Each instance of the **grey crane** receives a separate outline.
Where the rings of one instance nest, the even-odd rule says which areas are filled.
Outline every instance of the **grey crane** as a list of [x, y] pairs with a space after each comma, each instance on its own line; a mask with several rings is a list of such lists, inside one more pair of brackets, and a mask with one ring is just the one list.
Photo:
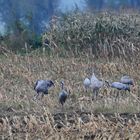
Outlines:
[[121, 77], [120, 82], [124, 84], [130, 85], [134, 85], [134, 80], [131, 78], [129, 77], [131, 76], [125, 75]]
[[61, 92], [59, 94], [59, 101], [61, 104], [63, 108], [64, 103], [65, 103], [68, 96], [68, 94], [66, 90], [64, 90], [64, 81], [61, 81]]
[[84, 86], [84, 87], [87, 93], [87, 90], [90, 86], [91, 82], [89, 78], [85, 78], [83, 82]]
[[104, 86], [104, 82], [100, 80], [96, 77], [94, 73], [93, 72], [91, 79], [90, 80], [90, 84], [91, 82], [90, 86], [93, 91], [93, 95], [94, 93], [93, 98], [95, 99], [96, 98], [97, 99], [99, 93], [99, 89]]
[[108, 81], [104, 81], [108, 84], [107, 85], [113, 88], [115, 88], [119, 90], [131, 91], [130, 90], [130, 86], [126, 84], [124, 84], [120, 82], [116, 82], [110, 83]]
[[53, 86], [55, 86], [53, 81], [51, 80], [37, 80], [34, 86], [34, 90], [35, 90], [37, 94], [34, 96], [34, 99], [38, 99], [36, 98], [38, 97], [41, 92], [42, 94], [42, 99], [45, 93], [45, 95], [48, 94], [48, 89]]
[[[108, 85], [109, 86], [118, 90], [119, 90], [123, 91], [121, 90], [125, 91], [129, 91], [130, 93], [130, 85], [125, 84], [118, 82], [109, 83], [108, 81], [105, 81]], [[115, 100], [116, 101], [117, 97], [119, 102], [119, 92], [117, 92]]]

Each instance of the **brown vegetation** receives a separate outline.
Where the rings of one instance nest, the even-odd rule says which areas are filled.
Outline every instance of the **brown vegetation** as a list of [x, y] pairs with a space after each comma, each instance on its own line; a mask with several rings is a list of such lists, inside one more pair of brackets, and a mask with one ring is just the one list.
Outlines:
[[[106, 55], [111, 52], [100, 49], [94, 54], [94, 48], [91, 46], [93, 53], [89, 52], [87, 48], [83, 48], [86, 52], [71, 48], [72, 42], [77, 46], [79, 37], [75, 39], [75, 43], [71, 41], [64, 44], [70, 44], [70, 51], [62, 47], [62, 37], [66, 42], [66, 38], [65, 32], [60, 32], [59, 35], [55, 34], [56, 30], [52, 31], [50, 36], [45, 35], [48, 39], [51, 35], [52, 39], [48, 47], [54, 48], [48, 53], [43, 47], [43, 51], [37, 50], [23, 56], [14, 54], [8, 50], [4, 49], [3, 55], [0, 55], [0, 139], [77, 139], [83, 139], [87, 140], [94, 139], [140, 139], [140, 98], [140, 91], [139, 86], [140, 82], [139, 45], [138, 37], [135, 36], [138, 32], [132, 32], [128, 35], [118, 36], [113, 35], [113, 39], [110, 40], [110, 44], [115, 43], [119, 45], [121, 49], [118, 54], [113, 45], [119, 50], [119, 48], [112, 44], [113, 50], [112, 49], [113, 55]], [[118, 81], [123, 74], [128, 74], [134, 79], [135, 84], [130, 93], [111, 89], [106, 87], [100, 90], [99, 98], [95, 101], [91, 100], [92, 93], [90, 90], [86, 94], [83, 87], [83, 79], [91, 74], [93, 67], [96, 71], [97, 77], [105, 80], [114, 81]], [[55, 88], [50, 89], [49, 93], [43, 100], [39, 100], [36, 102], [32, 100], [35, 93], [33, 89], [34, 84], [37, 79], [52, 79], [55, 83]], [[60, 81], [65, 80], [66, 87], [71, 93], [63, 109], [61, 107], [58, 101], [58, 96], [60, 89]], [[123, 23], [130, 15], [124, 14], [124, 17], [116, 18], [115, 16], [113, 19], [118, 21], [121, 27]], [[85, 24], [94, 24], [92, 27], [95, 27], [95, 24], [89, 21], [86, 16]], [[119, 92], [119, 99], [115, 101], [116, 92]], [[84, 32], [83, 34], [91, 41], [93, 40]], [[136, 23], [138, 23], [139, 15], [136, 16]], [[109, 22], [105, 22], [102, 26], [108, 25]], [[60, 39], [53, 37], [57, 35], [61, 38]], [[104, 40], [111, 38], [105, 36]], [[101, 41], [98, 45], [102, 48]], [[102, 19], [107, 20], [106, 15]], [[80, 44], [85, 43], [83, 38], [80, 39], [84, 42]], [[71, 27], [75, 28], [75, 24]], [[130, 50], [134, 48], [134, 52]], [[125, 25], [130, 23], [125, 22]], [[99, 52], [99, 57], [96, 56]], [[96, 47], [97, 43], [93, 46]], [[133, 36], [129, 36], [131, 33]], [[70, 40], [72, 40], [70, 35]]]
[[[65, 139], [69, 138], [72, 139], [91, 139], [95, 137], [95, 139], [100, 139], [108, 137], [113, 138], [121, 138], [122, 136], [134, 139], [139, 137], [139, 114], [134, 115], [140, 111], [139, 88], [139, 67], [137, 64], [116, 60], [111, 62], [107, 62], [103, 60], [96, 60], [91, 56], [82, 55], [77, 58], [64, 58], [51, 55], [50, 56], [34, 54], [23, 56], [8, 54], [5, 56], [1, 56], [0, 63], [0, 102], [0, 114], [1, 118], [0, 123], [1, 134], [5, 138], [11, 137], [24, 139], [26, 137], [28, 139], [47, 138], [54, 139], [52, 138]], [[120, 92], [120, 98], [119, 102], [114, 102], [114, 95], [117, 91], [106, 88], [101, 89], [99, 99], [96, 101], [92, 101], [91, 98], [92, 92], [84, 93], [83, 80], [87, 75], [91, 74], [91, 68], [96, 69], [98, 77], [113, 81], [118, 80], [122, 74], [126, 73], [133, 77], [135, 81], [135, 89], [134, 87], [131, 93]], [[35, 102], [32, 100], [35, 93], [33, 89], [34, 82], [38, 79], [51, 79], [55, 81], [56, 87], [50, 90], [50, 94], [44, 97], [42, 101]], [[58, 95], [60, 88], [59, 84], [61, 79], [64, 79], [66, 86], [71, 93], [64, 107], [63, 111], [58, 101]], [[115, 113], [123, 113], [127, 112], [127, 115], [123, 116], [113, 115]], [[131, 117], [131, 113], [135, 114]]]

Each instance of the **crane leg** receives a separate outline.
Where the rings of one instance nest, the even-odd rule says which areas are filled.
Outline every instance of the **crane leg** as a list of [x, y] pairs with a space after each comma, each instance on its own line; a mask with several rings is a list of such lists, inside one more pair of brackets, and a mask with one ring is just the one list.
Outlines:
[[119, 102], [119, 92], [116, 93], [115, 101], [117, 101], [118, 100]]
[[115, 104], [117, 101], [117, 92], [115, 92], [115, 97], [114, 95], [115, 99]]
[[96, 99], [98, 99], [99, 91], [100, 90], [96, 90]]
[[87, 88], [85, 86], [84, 92], [88, 93], [87, 92]]
[[92, 100], [97, 100], [98, 92], [98, 91], [94, 89], [93, 91], [93, 95]]
[[92, 100], [95, 100], [96, 91], [94, 90], [93, 89]]
[[61, 105], [61, 110], [64, 111], [64, 107], [62, 102]]
[[33, 98], [33, 100], [36, 100], [39, 95], [39, 91]]
[[42, 93], [41, 97], [41, 101], [43, 99], [44, 95], [44, 93]]

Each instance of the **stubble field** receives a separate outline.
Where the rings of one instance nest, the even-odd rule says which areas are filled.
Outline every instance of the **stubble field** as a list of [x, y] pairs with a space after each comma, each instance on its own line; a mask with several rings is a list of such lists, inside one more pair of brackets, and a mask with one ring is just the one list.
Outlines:
[[[139, 110], [140, 112], [139, 86], [140, 76], [139, 78], [140, 70], [139, 72], [140, 67], [139, 63], [129, 62], [120, 59], [116, 59], [112, 61], [108, 61], [101, 59], [96, 60], [92, 55], [88, 55], [82, 54], [78, 57], [67, 57], [65, 58], [54, 55], [48, 56], [44, 54], [40, 55], [36, 54], [32, 54], [23, 56], [7, 53], [0, 58], [0, 139], [50, 139], [83, 139], [87, 140], [92, 139], [139, 139], [140, 137], [139, 130], [140, 132], [140, 117]], [[97, 100], [92, 101], [92, 91], [90, 90], [86, 93], [83, 86], [83, 82], [84, 78], [92, 74], [92, 69], [94, 69], [98, 78], [104, 80], [115, 81], [119, 81], [121, 76], [124, 74], [128, 74], [134, 79], [135, 83], [134, 87], [131, 88], [131, 92], [124, 92], [105, 87], [100, 90], [99, 97]], [[51, 79], [55, 82], [55, 87], [49, 90], [49, 94], [45, 96], [43, 100], [32, 101], [35, 94], [33, 88], [34, 84], [37, 79]], [[71, 92], [63, 109], [58, 101], [58, 95], [61, 90], [60, 85], [60, 80], [64, 80], [66, 89]], [[119, 93], [119, 99], [115, 102], [115, 96], [118, 91]]]

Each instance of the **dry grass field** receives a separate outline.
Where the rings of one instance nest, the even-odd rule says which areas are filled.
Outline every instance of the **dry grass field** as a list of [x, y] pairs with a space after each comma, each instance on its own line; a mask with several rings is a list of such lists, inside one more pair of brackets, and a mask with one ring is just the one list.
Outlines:
[[[103, 59], [96, 60], [93, 56], [82, 54], [78, 57], [67, 57], [65, 58], [54, 55], [47, 56], [46, 54], [38, 55], [40, 54], [31, 54], [23, 56], [5, 53], [0, 59], [0, 139], [22, 139], [27, 139], [42, 140], [46, 139], [50, 140], [59, 139], [83, 139], [87, 140], [96, 139], [140, 139], [140, 99], [139, 100], [140, 93], [139, 85], [140, 83], [140, 67], [139, 63], [129, 62], [120, 59], [116, 59], [110, 62]], [[100, 90], [99, 98], [95, 101], [91, 101], [92, 91], [90, 90], [86, 93], [83, 87], [83, 80], [86, 76], [90, 76], [92, 67], [96, 72], [97, 77], [103, 80], [118, 81], [123, 74], [127, 74], [134, 78], [135, 84], [130, 93], [115, 90], [105, 87]], [[33, 101], [33, 97], [35, 93], [33, 89], [34, 84], [37, 79], [52, 79], [55, 83], [55, 88], [50, 89], [49, 94], [45, 96], [43, 100]], [[63, 109], [58, 101], [58, 95], [60, 91], [60, 81], [64, 79], [65, 86], [70, 93], [70, 95]], [[116, 92], [119, 92], [119, 100], [115, 102], [115, 96]]]
[[[61, 18], [56, 19], [52, 22], [49, 30], [42, 37], [42, 43], [49, 42], [46, 47], [47, 51], [44, 49], [46, 45], [42, 46], [43, 50], [37, 49], [31, 52], [26, 51], [26, 54], [16, 54], [11, 52], [9, 48], [12, 47], [15, 49], [18, 41], [25, 39], [23, 38], [6, 38], [0, 45], [0, 140], [63, 140], [108, 140], [106, 139], [113, 140], [140, 140], [140, 134], [140, 66], [140, 14], [136, 12], [111, 13], [109, 14], [105, 12], [100, 14], [82, 13], [74, 13], [65, 15]], [[84, 77], [91, 76], [93, 68], [95, 70], [95, 74], [99, 79], [111, 81], [119, 81], [123, 74], [129, 74], [134, 80], [134, 85], [129, 92], [115, 90], [105, 86], [100, 90], [98, 100], [92, 100], [92, 92], [90, 89], [86, 93], [83, 84]], [[34, 85], [37, 79], [50, 79], [54, 81], [55, 87], [50, 89], [48, 94], [41, 100], [34, 101], [33, 98], [35, 94]], [[65, 87], [70, 94], [63, 109], [58, 101], [58, 97], [60, 90], [60, 82], [63, 79], [65, 83]], [[115, 99], [115, 95], [119, 93], [119, 98]], [[17, 47], [21, 49], [21, 45]]]

